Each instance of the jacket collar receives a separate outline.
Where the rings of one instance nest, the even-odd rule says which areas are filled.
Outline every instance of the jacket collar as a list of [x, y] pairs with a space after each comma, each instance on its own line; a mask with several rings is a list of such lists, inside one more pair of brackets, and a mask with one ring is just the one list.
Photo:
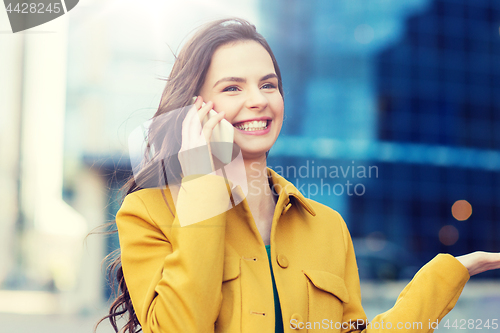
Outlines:
[[313, 208], [308, 201], [298, 189], [290, 182], [270, 168], [267, 168], [268, 176], [272, 182], [272, 186], [276, 193], [280, 196], [282, 192], [284, 192], [285, 198], [285, 205], [288, 205], [290, 201], [290, 196], [294, 197], [311, 215], [316, 216], [316, 213]]

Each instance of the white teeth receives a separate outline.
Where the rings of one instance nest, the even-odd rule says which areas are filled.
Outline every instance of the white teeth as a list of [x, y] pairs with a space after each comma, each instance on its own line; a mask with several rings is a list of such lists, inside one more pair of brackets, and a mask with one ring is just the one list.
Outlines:
[[240, 124], [238, 126], [234, 126], [240, 130], [249, 131], [263, 130], [267, 128], [267, 121], [263, 120], [257, 121], [251, 121]]

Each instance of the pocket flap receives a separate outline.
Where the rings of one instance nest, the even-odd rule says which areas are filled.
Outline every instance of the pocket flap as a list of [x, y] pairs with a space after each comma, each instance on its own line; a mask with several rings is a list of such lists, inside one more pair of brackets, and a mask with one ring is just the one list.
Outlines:
[[319, 289], [329, 293], [335, 296], [345, 303], [349, 303], [349, 294], [346, 287], [343, 279], [336, 275], [332, 273], [324, 271], [314, 270], [304, 270], [303, 272], [315, 287]]
[[224, 261], [223, 276], [223, 282], [235, 279], [240, 275], [240, 259], [241, 258], [232, 256], [230, 257], [226, 257]]

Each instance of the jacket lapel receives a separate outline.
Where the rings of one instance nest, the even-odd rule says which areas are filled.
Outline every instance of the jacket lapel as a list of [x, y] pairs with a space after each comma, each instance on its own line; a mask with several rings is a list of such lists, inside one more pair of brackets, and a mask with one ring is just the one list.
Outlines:
[[[267, 168], [269, 178], [272, 184], [271, 185], [280, 198], [282, 194], [282, 192], [285, 197], [284, 205], [287, 206], [290, 204], [290, 197], [294, 197], [302, 206], [304, 208], [313, 216], [316, 216], [316, 213], [313, 208], [308, 201], [298, 189], [290, 182], [270, 168]], [[285, 207], [282, 208], [285, 209]]]

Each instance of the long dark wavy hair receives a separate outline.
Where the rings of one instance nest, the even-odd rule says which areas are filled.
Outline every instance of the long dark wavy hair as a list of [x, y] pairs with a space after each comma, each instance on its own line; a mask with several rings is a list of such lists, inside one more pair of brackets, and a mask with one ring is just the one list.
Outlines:
[[[148, 144], [144, 156], [147, 161], [140, 173], [133, 175], [122, 188], [123, 197], [131, 193], [147, 187], [148, 184], [167, 184], [166, 176], [158, 174], [157, 170], [180, 170], [180, 164], [176, 155], [181, 146], [181, 126], [169, 127], [170, 131], [175, 131], [175, 133], [169, 133], [169, 138], [175, 138], [166, 146], [165, 142], [164, 129], [161, 122], [154, 122], [171, 111], [184, 108], [192, 103], [193, 96], [197, 96], [203, 84], [210, 65], [213, 54], [220, 46], [245, 41], [256, 41], [265, 48], [271, 57], [278, 80], [278, 90], [284, 97], [280, 69], [273, 53], [265, 38], [257, 32], [255, 26], [245, 20], [237, 18], [229, 18], [211, 22], [201, 27], [185, 44], [176, 58], [170, 75], [166, 80], [166, 86], [163, 92], [158, 109], [152, 119], [152, 124], [149, 130], [147, 140]], [[133, 307], [123, 273], [119, 252], [116, 252], [108, 268], [108, 277], [113, 289], [117, 285], [117, 295], [109, 310], [109, 314], [100, 320], [95, 327], [108, 318], [115, 332], [132, 333], [141, 332], [141, 327]], [[171, 156], [166, 160], [161, 158], [161, 163], [167, 163], [160, 168], [154, 163], [156, 156]], [[125, 325], [119, 329], [117, 321], [124, 316], [128, 317]], [[177, 121], [181, 123], [185, 112], [180, 112]]]

